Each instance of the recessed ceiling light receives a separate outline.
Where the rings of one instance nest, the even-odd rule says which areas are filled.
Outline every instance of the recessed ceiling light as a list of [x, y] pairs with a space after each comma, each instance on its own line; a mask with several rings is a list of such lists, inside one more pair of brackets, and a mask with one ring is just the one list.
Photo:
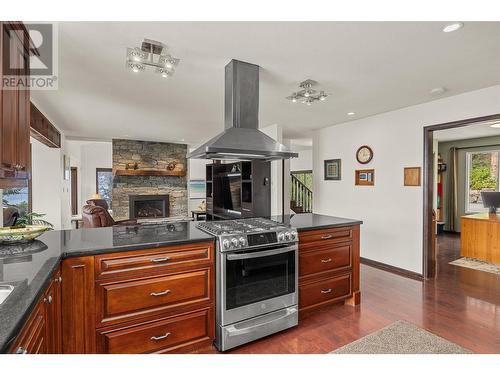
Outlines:
[[495, 123], [489, 126], [492, 128], [500, 128], [500, 122], [496, 122], [498, 123]]
[[447, 33], [452, 32], [453, 32], [462, 28], [463, 27], [463, 23], [461, 22], [457, 22], [446, 25], [443, 29], [443, 32]]
[[436, 95], [440, 95], [444, 93], [445, 91], [446, 93], [446, 88], [442, 87], [435, 87], [437, 88], [433, 88], [430, 92], [431, 94]]
[[355, 114], [355, 112], [348, 112], [347, 115], [351, 116]]

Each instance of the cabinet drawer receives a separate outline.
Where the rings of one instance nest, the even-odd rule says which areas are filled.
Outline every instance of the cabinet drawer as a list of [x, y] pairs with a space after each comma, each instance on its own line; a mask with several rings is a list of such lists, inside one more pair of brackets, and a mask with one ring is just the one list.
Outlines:
[[11, 348], [10, 353], [17, 354], [43, 354], [47, 353], [46, 325], [45, 306], [43, 302], [39, 302], [37, 306], [31, 315], [28, 321], [15, 341]]
[[352, 249], [351, 245], [335, 245], [313, 251], [301, 252], [299, 256], [299, 276], [311, 275], [316, 273], [346, 268], [351, 266], [351, 253]]
[[341, 299], [351, 295], [351, 274], [346, 274], [338, 277], [325, 279], [299, 286], [299, 308], [301, 309], [331, 302], [337, 299]]
[[177, 351], [184, 349], [188, 346], [205, 342], [210, 342], [213, 338], [213, 306], [208, 308], [187, 314], [143, 324], [118, 329], [106, 330], [98, 330], [97, 337], [98, 353], [121, 354], [158, 353]]
[[338, 228], [332, 228], [316, 230], [304, 231], [299, 233], [299, 244], [304, 244], [317, 241], [322, 242], [330, 241], [334, 242], [347, 241], [352, 239], [352, 227], [342, 227]]
[[211, 286], [212, 271], [210, 267], [200, 270], [159, 277], [119, 282], [102, 282], [97, 284], [96, 292], [98, 305], [97, 312], [97, 323], [102, 325], [139, 317], [146, 315], [156, 314], [186, 306], [204, 302], [210, 302], [212, 297]]
[[183, 245], [179, 246], [171, 246], [155, 249], [149, 249], [101, 255], [95, 256], [96, 272], [97, 279], [105, 279], [121, 277], [128, 277], [136, 275], [142, 276], [146, 273], [159, 273], [167, 271], [171, 269], [209, 264], [213, 261], [213, 242], [203, 242], [203, 243]]

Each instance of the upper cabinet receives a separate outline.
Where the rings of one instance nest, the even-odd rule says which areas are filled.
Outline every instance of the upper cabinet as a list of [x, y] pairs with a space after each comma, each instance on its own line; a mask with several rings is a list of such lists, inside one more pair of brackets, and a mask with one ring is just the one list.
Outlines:
[[49, 147], [54, 148], [61, 148], [61, 134], [57, 129], [33, 103], [31, 103], [30, 119], [31, 131], [31, 136], [43, 143]]
[[[30, 175], [30, 94], [29, 87], [19, 86], [6, 88], [2, 86], [0, 92], [0, 188], [21, 187], [26, 186]], [[30, 51], [34, 51], [28, 32], [21, 22], [0, 22], [1, 33], [0, 42], [0, 77], [3, 83], [5, 79], [14, 79], [30, 75]]]

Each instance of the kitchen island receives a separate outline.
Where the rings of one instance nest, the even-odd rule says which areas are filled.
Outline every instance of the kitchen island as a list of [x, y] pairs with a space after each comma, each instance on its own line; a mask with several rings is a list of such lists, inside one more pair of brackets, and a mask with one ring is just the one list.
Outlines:
[[[196, 222], [180, 222], [171, 224], [56, 231], [49, 231], [30, 244], [7, 246], [0, 246], [0, 285], [11, 285], [15, 288], [0, 307], [0, 352], [23, 352], [76, 353], [122, 353], [185, 352], [196, 346], [207, 345], [213, 339], [214, 321], [214, 238], [196, 228]], [[341, 301], [351, 304], [359, 304], [359, 227], [362, 221], [312, 214], [272, 217], [277, 221], [296, 227], [299, 233], [299, 284], [301, 312], [310, 310]], [[47, 335], [27, 348], [18, 343], [27, 339], [29, 330], [39, 333], [43, 330]], [[167, 330], [173, 333], [168, 340], [163, 331]], [[168, 294], [175, 302], [164, 300]], [[143, 340], [143, 344], [137, 346], [137, 340]], [[172, 293], [174, 286], [179, 293]]]

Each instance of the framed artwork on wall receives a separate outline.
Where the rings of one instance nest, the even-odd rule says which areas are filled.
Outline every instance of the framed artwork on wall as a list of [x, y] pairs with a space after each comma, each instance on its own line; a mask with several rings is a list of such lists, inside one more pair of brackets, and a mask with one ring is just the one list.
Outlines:
[[205, 186], [206, 185], [205, 180], [199, 179], [194, 179], [189, 181], [189, 197], [192, 199], [199, 199], [203, 198], [204, 199], [206, 197]]
[[341, 159], [330, 159], [328, 160], [324, 160], [324, 180], [341, 180]]
[[421, 186], [421, 168], [419, 167], [405, 167], [404, 170], [404, 186]]
[[375, 174], [375, 170], [373, 169], [365, 169], [363, 170], [356, 170], [355, 173], [355, 185], [366, 186], [374, 186]]

